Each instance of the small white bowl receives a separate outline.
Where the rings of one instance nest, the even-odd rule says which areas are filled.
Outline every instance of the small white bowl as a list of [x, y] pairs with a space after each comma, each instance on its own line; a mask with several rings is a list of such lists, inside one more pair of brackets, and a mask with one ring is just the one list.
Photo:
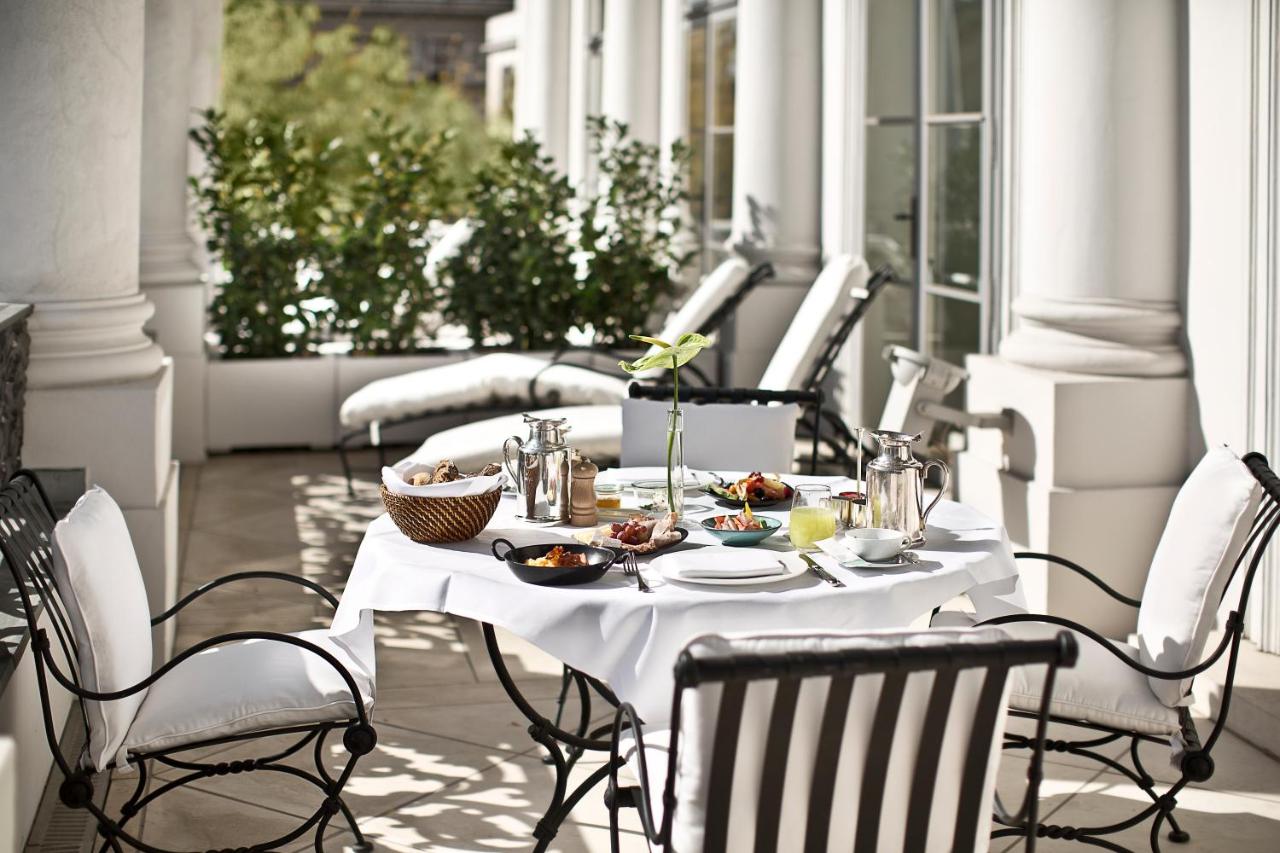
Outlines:
[[846, 531], [842, 542], [849, 552], [868, 562], [887, 562], [893, 559], [909, 546], [911, 540], [900, 530], [881, 528], [854, 528]]

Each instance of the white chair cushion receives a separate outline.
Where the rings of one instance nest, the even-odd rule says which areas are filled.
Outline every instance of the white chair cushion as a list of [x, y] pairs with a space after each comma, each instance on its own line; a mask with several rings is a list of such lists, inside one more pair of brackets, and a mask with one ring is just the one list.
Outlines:
[[[790, 472], [794, 461], [796, 420], [801, 412], [795, 404], [773, 406], [742, 404], [684, 404], [682, 408], [684, 415], [684, 462], [691, 468], [707, 470], [760, 470], [770, 472]], [[665, 466], [668, 414], [672, 405], [665, 401], [627, 399], [622, 402], [622, 427], [621, 466]]]
[[537, 376], [539, 396], [558, 395], [558, 399], [567, 404], [605, 404], [618, 402], [625, 396], [628, 379], [619, 369], [617, 377], [570, 365], [558, 365], [548, 370], [549, 362], [545, 357], [512, 353], [493, 353], [479, 357], [373, 381], [348, 397], [340, 408], [340, 420], [347, 429], [362, 429], [370, 424], [420, 416], [447, 409], [507, 402], [518, 404], [529, 399], [530, 384]]
[[865, 293], [868, 271], [864, 260], [848, 255], [837, 255], [830, 260], [809, 289], [760, 380], [759, 387], [768, 390], [802, 390], [801, 385], [842, 318]]
[[[130, 753], [151, 753], [218, 738], [303, 724], [351, 719], [356, 716], [355, 704], [344, 679], [329, 663], [311, 651], [281, 642], [250, 640], [213, 647], [184, 661], [153, 684], [123, 744]], [[291, 634], [328, 651], [348, 669], [357, 683], [366, 712], [372, 712], [374, 697], [374, 676], [371, 659], [361, 659], [358, 646], [333, 641], [326, 630], [312, 630]]]
[[[1077, 662], [1074, 668], [1059, 669], [1056, 675], [1050, 709], [1054, 716], [1158, 735], [1173, 734], [1179, 730], [1178, 712], [1164, 704], [1153, 692], [1146, 676], [1128, 667], [1090, 638], [1073, 631], [1079, 650]], [[1042, 666], [1017, 667], [1011, 675], [1009, 702], [1012, 707], [1025, 711], [1038, 712], [1043, 691], [1046, 668]], [[1056, 635], [1063, 628], [1046, 623], [1012, 623], [999, 626], [1012, 636], [1023, 639]], [[1132, 660], [1138, 660], [1138, 649], [1127, 643], [1113, 641], [1112, 644]]]
[[[451, 459], [462, 470], [475, 470], [490, 462], [502, 462], [502, 443], [512, 435], [524, 440], [528, 434], [528, 428], [520, 414], [489, 418], [439, 432], [431, 436], [413, 453], [402, 461], [434, 464], [443, 459]], [[619, 454], [622, 430], [621, 407], [617, 405], [573, 406], [548, 409], [531, 413], [544, 418], [567, 418], [570, 429], [567, 438], [569, 444], [586, 456], [595, 459], [616, 459]]]
[[[1211, 448], [1189, 477], [1175, 499], [1149, 571], [1137, 622], [1138, 646], [1142, 663], [1166, 671], [1179, 671], [1199, 663], [1222, 596], [1256, 514], [1261, 494], [1260, 485], [1241, 461], [1226, 447]], [[1170, 707], [1186, 702], [1192, 680], [1173, 681], [1151, 678], [1152, 690]]]
[[[95, 486], [79, 499], [67, 516], [56, 524], [53, 535], [53, 573], [76, 640], [82, 687], [95, 692], [110, 692], [130, 687], [152, 673], [152, 639], [147, 595], [128, 528], [120, 508], [104, 490]], [[149, 692], [144, 690], [125, 698], [102, 702], [85, 702], [89, 728], [88, 760], [100, 770], [119, 757], [121, 746], [140, 706]]]
[[[723, 684], [709, 683], [689, 690], [683, 698], [671, 850], [702, 850], [706, 818], [711, 796], [709, 776]], [[749, 636], [711, 636], [695, 639], [686, 649], [694, 658], [881, 648], [903, 648], [988, 642], [1006, 637], [1000, 629], [989, 628], [959, 631], [873, 631], [857, 633], [787, 632]], [[805, 850], [805, 829], [819, 734], [831, 678], [804, 678], [797, 699], [782, 793], [777, 851]], [[730, 798], [729, 850], [754, 849], [755, 810], [760, 794], [765, 745], [778, 682], [769, 678], [748, 683], [739, 730]], [[846, 718], [835, 784], [841, 806], [830, 818], [828, 849], [853, 850], [859, 797], [871, 728], [885, 677], [865, 673], [855, 679]], [[938, 778], [929, 819], [928, 851], [951, 850], [963, 764], [973, 727], [973, 711], [984, 674], [976, 669], [959, 673], [936, 766]], [[884, 779], [869, 781], [884, 790], [878, 850], [902, 849], [915, 759], [913, 749], [894, 747]], [[908, 676], [894, 732], [895, 741], [906, 745], [919, 741], [934, 674], [920, 671]], [[990, 748], [973, 849], [987, 850], [996, 769], [1000, 756], [1005, 716], [998, 716]], [[645, 732], [651, 791], [660, 799], [666, 774], [663, 752], [670, 737]]]

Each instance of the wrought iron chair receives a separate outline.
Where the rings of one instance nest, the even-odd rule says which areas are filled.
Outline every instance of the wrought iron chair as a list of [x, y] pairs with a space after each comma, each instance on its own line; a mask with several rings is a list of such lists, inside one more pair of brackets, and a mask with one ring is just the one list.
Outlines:
[[[1170, 840], [1183, 844], [1191, 838], [1175, 819], [1176, 797], [1188, 784], [1208, 781], [1216, 770], [1212, 753], [1227, 720], [1250, 590], [1266, 550], [1280, 523], [1280, 480], [1260, 453], [1251, 453], [1239, 460], [1224, 447], [1210, 451], [1177, 496], [1141, 600], [1119, 593], [1089, 571], [1068, 559], [1044, 553], [1022, 552], [1015, 557], [1045, 561], [1080, 574], [1113, 599], [1138, 610], [1138, 646], [1110, 640], [1084, 625], [1053, 615], [1023, 614], [1000, 617], [980, 624], [999, 625], [1018, 635], [1069, 627], [1078, 638], [1081, 665], [1055, 684], [1040, 683], [1034, 673], [1024, 671], [1015, 678], [1010, 713], [1018, 717], [1032, 716], [1031, 705], [1051, 701], [1050, 721], [1087, 730], [1093, 734], [1081, 740], [1051, 740], [1045, 748], [1090, 758], [1131, 780], [1152, 802], [1125, 820], [1093, 826], [1042, 824], [1035, 830], [1042, 836], [1078, 841], [1117, 852], [1128, 849], [1104, 838], [1150, 820], [1150, 849], [1160, 851], [1160, 830], [1167, 820]], [[1201, 740], [1188, 706], [1192, 679], [1225, 656], [1227, 660], [1220, 705], [1209, 735]], [[1192, 553], [1187, 538], [1204, 517], [1239, 521], [1211, 544], [1218, 561], [1188, 576]], [[1170, 743], [1179, 778], [1161, 791], [1140, 760], [1139, 746], [1143, 743]], [[1216, 648], [1204, 654], [1214, 615], [1232, 594], [1237, 595]], [[1128, 739], [1131, 767], [1096, 750], [1102, 746]], [[1005, 749], [1040, 748], [1033, 740], [1009, 733]], [[1178, 618], [1179, 611], [1198, 615], [1191, 625]]]
[[[317, 852], [330, 821], [341, 813], [362, 851], [370, 849], [341, 794], [359, 758], [373, 750], [378, 739], [369, 717], [372, 706], [372, 674], [360, 667], [359, 658], [326, 638], [322, 630], [289, 634], [270, 631], [238, 631], [206, 639], [183, 651], [138, 682], [121, 689], [99, 692], [85, 688], [85, 662], [77, 630], [84, 628], [85, 611], [63, 597], [54, 568], [55, 515], [47, 495], [33, 472], [20, 469], [0, 491], [0, 552], [14, 579], [30, 636], [46, 738], [62, 780], [58, 796], [68, 807], [90, 811], [97, 823], [103, 851], [128, 846], [150, 853], [161, 853], [161, 848], [142, 842], [127, 827], [146, 805], [182, 786], [212, 777], [264, 771], [286, 774], [315, 785], [320, 799], [315, 811], [291, 832], [238, 850], [274, 850], [313, 831]], [[73, 710], [84, 726], [86, 744], [105, 717], [100, 709], [127, 697], [143, 696], [116, 760], [100, 761], [88, 750], [69, 758], [63, 754], [50, 702], [50, 678], [74, 696]], [[240, 682], [252, 682], [254, 662], [271, 667], [271, 679], [239, 691], [237, 699], [269, 697], [272, 690], [292, 690], [296, 699], [312, 684], [338, 685], [327, 698], [346, 697], [320, 708], [299, 708], [280, 703], [293, 720], [278, 725], [235, 718], [235, 709], [219, 707], [219, 695], [234, 692], [226, 684], [218, 691], [211, 668], [220, 662], [238, 662], [234, 674]], [[127, 745], [145, 735], [135, 730], [164, 717], [147, 707], [156, 702], [163, 709], [183, 702], [198, 707], [204, 721], [221, 718], [224, 725], [183, 732], [181, 724], [149, 742], [165, 742], [161, 749], [134, 748]], [[211, 590], [237, 581], [270, 579], [300, 584], [336, 608], [337, 598], [311, 580], [276, 572], [252, 571], [227, 575], [197, 588], [150, 621], [152, 628], [163, 623]], [[93, 775], [127, 766], [137, 771], [136, 787], [115, 818], [97, 804]], [[286, 747], [272, 746], [265, 755], [230, 761], [204, 760], [186, 755], [189, 751], [282, 735], [297, 737]], [[335, 778], [325, 766], [324, 744], [328, 735], [339, 728], [349, 757]], [[152, 761], [185, 772], [147, 791]], [[283, 762], [309, 746], [314, 748], [315, 774]], [[95, 622], [94, 630], [110, 631], [114, 626]], [[40, 625], [45, 615], [54, 637]]]
[[[1049, 684], [1059, 668], [1073, 665], [1077, 648], [1068, 631], [1049, 639], [1013, 640], [999, 629], [737, 637], [705, 636], [690, 643], [677, 659], [670, 731], [644, 730], [631, 705], [621, 705], [614, 720], [611, 775], [606, 796], [614, 853], [618, 851], [618, 814], [621, 807], [636, 807], [649, 844], [665, 851], [720, 853], [730, 850], [807, 851], [845, 850], [966, 851], [987, 849], [992, 806], [1009, 822], [1035, 828], [1042, 750], [1036, 747], [1028, 770], [1028, 790], [1016, 815], [1005, 815], [994, 792], [1010, 669], [1025, 664], [1046, 664]], [[641, 784], [623, 788], [617, 780], [622, 756]], [[1041, 711], [1036, 743], [1043, 739], [1048, 704]], [[1027, 850], [1034, 847], [1035, 831], [1027, 832]]]

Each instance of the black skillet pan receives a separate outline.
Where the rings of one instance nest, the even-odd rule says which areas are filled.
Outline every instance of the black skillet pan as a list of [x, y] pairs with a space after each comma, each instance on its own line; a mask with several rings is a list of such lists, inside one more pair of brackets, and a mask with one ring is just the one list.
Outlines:
[[[492, 550], [496, 559], [505, 561], [513, 574], [522, 581], [536, 585], [557, 586], [590, 583], [602, 577], [617, 559], [617, 555], [610, 549], [569, 542], [562, 542], [515, 547], [507, 539], [499, 538], [492, 543]], [[561, 567], [544, 567], [527, 565], [524, 561], [543, 557], [557, 545], [567, 552], [587, 555], [587, 564], [583, 566]], [[506, 546], [506, 553], [500, 553], [499, 546]]]

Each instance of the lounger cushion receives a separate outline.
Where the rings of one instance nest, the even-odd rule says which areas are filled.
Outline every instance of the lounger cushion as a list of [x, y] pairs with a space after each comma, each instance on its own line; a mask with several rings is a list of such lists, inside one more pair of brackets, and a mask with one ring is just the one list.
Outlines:
[[[682, 407], [684, 426], [684, 462], [691, 468], [706, 470], [759, 470], [773, 472], [790, 471], [794, 461], [796, 424], [800, 411], [797, 405], [766, 406], [743, 404], [687, 404]], [[671, 405], [669, 401], [627, 399], [622, 402], [622, 423], [621, 464], [628, 467], [643, 466], [665, 466], [667, 427]]]
[[525, 405], [530, 399], [530, 383], [536, 378], [540, 398], [576, 404], [615, 403], [625, 396], [628, 379], [621, 371], [615, 376], [565, 364], [550, 367], [546, 357], [512, 353], [493, 353], [474, 358], [373, 381], [349, 396], [340, 409], [340, 420], [346, 429], [361, 429], [374, 422], [383, 422], [416, 417], [449, 409], [488, 405]]
[[865, 292], [868, 273], [864, 260], [848, 255], [838, 255], [831, 259], [813, 283], [761, 378], [759, 387], [770, 391], [802, 390], [804, 382], [831, 335], [842, 319]]
[[[491, 353], [453, 364], [443, 365], [373, 381], [346, 398], [340, 409], [340, 421], [347, 430], [361, 430], [373, 423], [413, 418], [452, 409], [497, 405], [522, 406], [540, 402], [545, 405], [582, 405], [618, 403], [625, 395], [629, 378], [618, 369], [616, 376], [563, 363], [552, 366], [547, 356], [512, 353]], [[750, 269], [741, 258], [729, 258], [706, 276], [659, 332], [659, 339], [672, 340], [687, 331], [702, 331], [707, 320], [744, 284]], [[660, 378], [664, 371], [659, 369], [642, 374], [640, 378]], [[462, 221], [454, 227], [465, 234], [466, 223]], [[531, 396], [531, 385], [535, 380], [536, 397]]]
[[[81, 686], [93, 692], [111, 692], [134, 686], [152, 673], [152, 644], [149, 607], [142, 576], [125, 519], [118, 505], [102, 488], [94, 487], [81, 497], [65, 518], [58, 522], [53, 533], [53, 573], [77, 646]], [[116, 760], [130, 726], [149, 692], [145, 689], [124, 698], [103, 702], [85, 701], [89, 729], [88, 760], [98, 770]]]
[[[527, 437], [528, 429], [523, 420], [523, 415], [517, 414], [490, 418], [439, 432], [428, 438], [407, 460], [433, 464], [443, 459], [451, 459], [462, 470], [475, 470], [487, 463], [501, 461], [503, 441], [512, 436]], [[570, 430], [567, 439], [570, 445], [590, 458], [606, 460], [618, 458], [622, 431], [621, 408], [617, 405], [599, 406], [571, 406], [542, 410], [536, 413], [539, 417], [567, 419]]]
[[[1181, 671], [1198, 663], [1215, 620], [1219, 604], [1258, 508], [1262, 488], [1246, 467], [1227, 447], [1216, 447], [1206, 454], [1178, 493], [1150, 567], [1137, 624], [1141, 660], [1146, 665], [1166, 671]], [[1152, 688], [1168, 706], [1186, 703], [1192, 679], [1173, 681], [1152, 678]]]
[[[124, 742], [130, 753], [149, 753], [233, 735], [313, 723], [354, 719], [357, 706], [346, 683], [336, 669], [312, 651], [277, 641], [251, 640], [217, 646], [191, 657], [160, 678], [151, 688]], [[312, 630], [292, 634], [329, 652], [352, 674], [366, 712], [372, 712], [374, 689], [371, 666], [349, 650], [354, 646], [332, 640], [327, 630]]]
[[[1059, 669], [1056, 674], [1050, 709], [1051, 715], [1068, 720], [1075, 720], [1157, 735], [1169, 735], [1179, 730], [1178, 712], [1161, 702], [1152, 690], [1145, 675], [1127, 666], [1093, 640], [1073, 631], [1079, 650], [1077, 664], [1072, 668]], [[1044, 666], [1017, 667], [1011, 675], [1009, 701], [1010, 707], [1035, 713], [1039, 711], [1046, 670]], [[1053, 624], [1025, 622], [999, 625], [1008, 635], [1021, 639], [1051, 637], [1065, 629]], [[931, 628], [954, 628], [974, 625], [973, 614], [945, 610], [931, 619]], [[1139, 660], [1139, 650], [1130, 643], [1111, 641], [1128, 659]]]

